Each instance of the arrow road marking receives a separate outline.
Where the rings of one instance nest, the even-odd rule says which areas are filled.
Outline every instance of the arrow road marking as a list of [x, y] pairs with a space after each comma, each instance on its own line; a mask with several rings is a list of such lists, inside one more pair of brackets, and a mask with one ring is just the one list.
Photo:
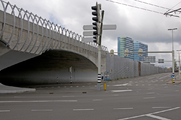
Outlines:
[[154, 118], [161, 120], [172, 120], [170, 119], [164, 118], [159, 116], [151, 115], [153, 114], [149, 114], [145, 116], [149, 117]]
[[144, 116], [155, 118], [161, 120], [171, 120], [169, 119], [158, 116], [153, 115], [153, 114], [157, 114], [166, 112], [171, 111], [178, 109], [180, 109], [180, 107], [177, 107], [169, 109], [156, 112], [145, 114], [131, 117], [120, 119], [117, 120], [128, 120], [142, 117], [146, 117]]

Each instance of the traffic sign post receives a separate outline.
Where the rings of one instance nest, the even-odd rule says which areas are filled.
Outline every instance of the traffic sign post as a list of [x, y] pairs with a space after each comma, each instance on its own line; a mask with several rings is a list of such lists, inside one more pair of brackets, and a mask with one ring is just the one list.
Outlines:
[[[96, 1], [96, 6], [92, 6], [91, 9], [93, 10], [92, 15], [95, 17], [92, 17], [93, 22], [92, 25], [84, 25], [83, 28], [85, 30], [90, 30], [88, 31], [84, 31], [83, 34], [84, 35], [83, 40], [85, 42], [94, 42], [98, 44], [98, 71], [97, 86], [97, 90], [101, 91], [101, 76], [102, 78], [101, 73], [101, 42], [102, 34], [102, 30], [114, 30], [116, 29], [116, 25], [103, 25], [104, 10], [103, 12], [103, 10], [101, 11], [101, 4], [98, 4]], [[101, 14], [99, 13], [101, 12]]]

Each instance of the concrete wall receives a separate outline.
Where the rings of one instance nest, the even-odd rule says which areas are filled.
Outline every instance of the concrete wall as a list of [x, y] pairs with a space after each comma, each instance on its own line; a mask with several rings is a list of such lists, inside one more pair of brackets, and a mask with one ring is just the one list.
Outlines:
[[[0, 82], [4, 84], [11, 85], [19, 86], [23, 85], [40, 84], [52, 84], [59, 83], [80, 82], [96, 82], [97, 80], [97, 68], [95, 64], [88, 59], [81, 55], [66, 51], [51, 50], [46, 52], [41, 55], [17, 64], [8, 68], [5, 69], [0, 72]], [[69, 71], [70, 67], [72, 67], [72, 73]]]
[[[115, 80], [113, 79], [128, 78], [134, 77], [147, 75], [166, 72], [170, 72], [172, 71], [165, 68], [163, 68], [157, 67], [151, 64], [147, 63], [142, 63], [134, 61], [130, 59], [125, 58], [115, 55], [111, 57], [108, 53], [107, 56], [106, 67], [106, 71], [105, 73], [109, 74], [109, 78]], [[139, 63], [140, 65], [140, 72], [139, 69]]]

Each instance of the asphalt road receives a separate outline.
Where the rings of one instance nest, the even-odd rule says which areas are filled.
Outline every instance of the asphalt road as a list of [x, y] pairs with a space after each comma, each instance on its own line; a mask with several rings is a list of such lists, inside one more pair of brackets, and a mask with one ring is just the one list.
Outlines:
[[175, 84], [167, 83], [172, 80], [170, 77], [171, 73], [165, 73], [161, 74], [157, 74], [146, 76], [127, 79], [123, 79], [114, 81], [107, 82], [107, 89], [105, 92], [103, 86], [101, 91], [97, 91], [96, 83], [82, 84], [73, 84], [46, 86], [36, 86], [36, 91], [34, 92], [21, 93], [9, 94], [0, 94], [0, 120], [181, 120], [181, 84]]

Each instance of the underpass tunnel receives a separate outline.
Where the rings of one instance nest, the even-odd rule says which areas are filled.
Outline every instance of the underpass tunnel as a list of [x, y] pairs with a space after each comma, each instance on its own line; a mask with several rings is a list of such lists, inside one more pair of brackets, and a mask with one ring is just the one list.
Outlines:
[[0, 81], [2, 84], [14, 86], [38, 85], [47, 84], [67, 83], [82, 82], [96, 82], [97, 80], [97, 73], [98, 69], [96, 65], [88, 59], [83, 56], [76, 53], [60, 50], [50, 50], [48, 51], [47, 51], [41, 55], [22, 62], [15, 65], [9, 67], [0, 71]]

